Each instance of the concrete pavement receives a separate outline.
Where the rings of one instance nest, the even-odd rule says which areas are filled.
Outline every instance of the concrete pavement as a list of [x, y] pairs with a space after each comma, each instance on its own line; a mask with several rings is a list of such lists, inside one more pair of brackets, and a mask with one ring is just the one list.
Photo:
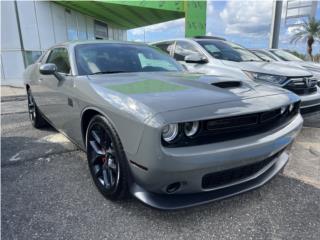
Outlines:
[[103, 198], [92, 182], [87, 166], [85, 154], [60, 134], [50, 128], [42, 130], [33, 129], [26, 114], [26, 100], [8, 96], [1, 104], [2, 109], [1, 160], [2, 199], [1, 210], [1, 231], [2, 239], [142, 239], [291, 239], [320, 239], [320, 184], [319, 173], [320, 159], [319, 150], [320, 128], [312, 127], [319, 122], [318, 115], [309, 116], [305, 127], [293, 147], [291, 159], [284, 172], [260, 189], [225, 200], [194, 208], [171, 212], [158, 211], [145, 206], [135, 199], [114, 203]]

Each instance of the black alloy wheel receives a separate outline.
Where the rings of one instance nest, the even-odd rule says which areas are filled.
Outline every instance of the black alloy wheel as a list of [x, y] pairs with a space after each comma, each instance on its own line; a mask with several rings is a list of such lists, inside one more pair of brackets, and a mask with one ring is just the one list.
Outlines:
[[29, 119], [34, 127], [39, 129], [44, 127], [48, 125], [47, 121], [45, 120], [39, 111], [33, 97], [30, 89], [28, 89], [27, 92], [28, 110]]
[[127, 195], [128, 189], [128, 180], [127, 161], [119, 138], [116, 132], [107, 119], [100, 115], [96, 115], [90, 122], [87, 131], [86, 140], [88, 164], [93, 179], [95, 184], [103, 195], [109, 199], [114, 200], [122, 199]]

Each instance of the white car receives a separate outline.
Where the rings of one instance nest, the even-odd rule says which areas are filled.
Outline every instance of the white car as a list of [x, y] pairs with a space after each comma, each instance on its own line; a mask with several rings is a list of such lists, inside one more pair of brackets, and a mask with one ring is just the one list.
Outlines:
[[253, 49], [252, 51], [257, 55], [263, 59], [270, 62], [284, 62], [289, 64], [293, 66], [296, 66], [303, 67], [308, 70], [313, 74], [313, 76], [317, 78], [318, 82], [318, 86], [320, 86], [320, 64], [309, 61], [304, 61], [291, 53], [285, 50], [279, 49]]
[[301, 109], [304, 111], [318, 109], [320, 106], [320, 89], [317, 85], [317, 80], [311, 72], [302, 67], [295, 66], [291, 66], [285, 63], [279, 62], [267, 62], [262, 59], [249, 50], [239, 45], [229, 42], [222, 38], [214, 37], [197, 37], [193, 38], [183, 38], [151, 43], [152, 45], [161, 49], [169, 54], [182, 64], [188, 71], [218, 76], [222, 78], [231, 78], [239, 80], [252, 80], [285, 88], [299, 95], [301, 99]]

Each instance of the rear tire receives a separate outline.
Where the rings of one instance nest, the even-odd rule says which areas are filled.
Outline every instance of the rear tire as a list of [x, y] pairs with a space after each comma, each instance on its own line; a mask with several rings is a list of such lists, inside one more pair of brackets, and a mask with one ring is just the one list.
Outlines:
[[28, 107], [29, 118], [34, 128], [40, 129], [45, 127], [49, 125], [47, 121], [44, 119], [37, 106], [35, 102], [30, 89], [27, 89], [27, 93]]
[[129, 174], [127, 161], [125, 153], [118, 135], [110, 122], [104, 116], [96, 115], [91, 119], [86, 132], [86, 143], [88, 164], [94, 183], [102, 194], [109, 200], [118, 200], [126, 198], [128, 196], [129, 190], [128, 184]]

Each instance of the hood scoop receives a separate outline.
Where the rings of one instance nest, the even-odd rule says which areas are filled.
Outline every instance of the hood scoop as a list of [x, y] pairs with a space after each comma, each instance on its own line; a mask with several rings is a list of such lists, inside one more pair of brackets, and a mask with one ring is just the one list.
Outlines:
[[219, 82], [211, 83], [211, 85], [221, 88], [238, 88], [242, 86], [242, 82], [240, 81], [225, 81], [223, 82]]

